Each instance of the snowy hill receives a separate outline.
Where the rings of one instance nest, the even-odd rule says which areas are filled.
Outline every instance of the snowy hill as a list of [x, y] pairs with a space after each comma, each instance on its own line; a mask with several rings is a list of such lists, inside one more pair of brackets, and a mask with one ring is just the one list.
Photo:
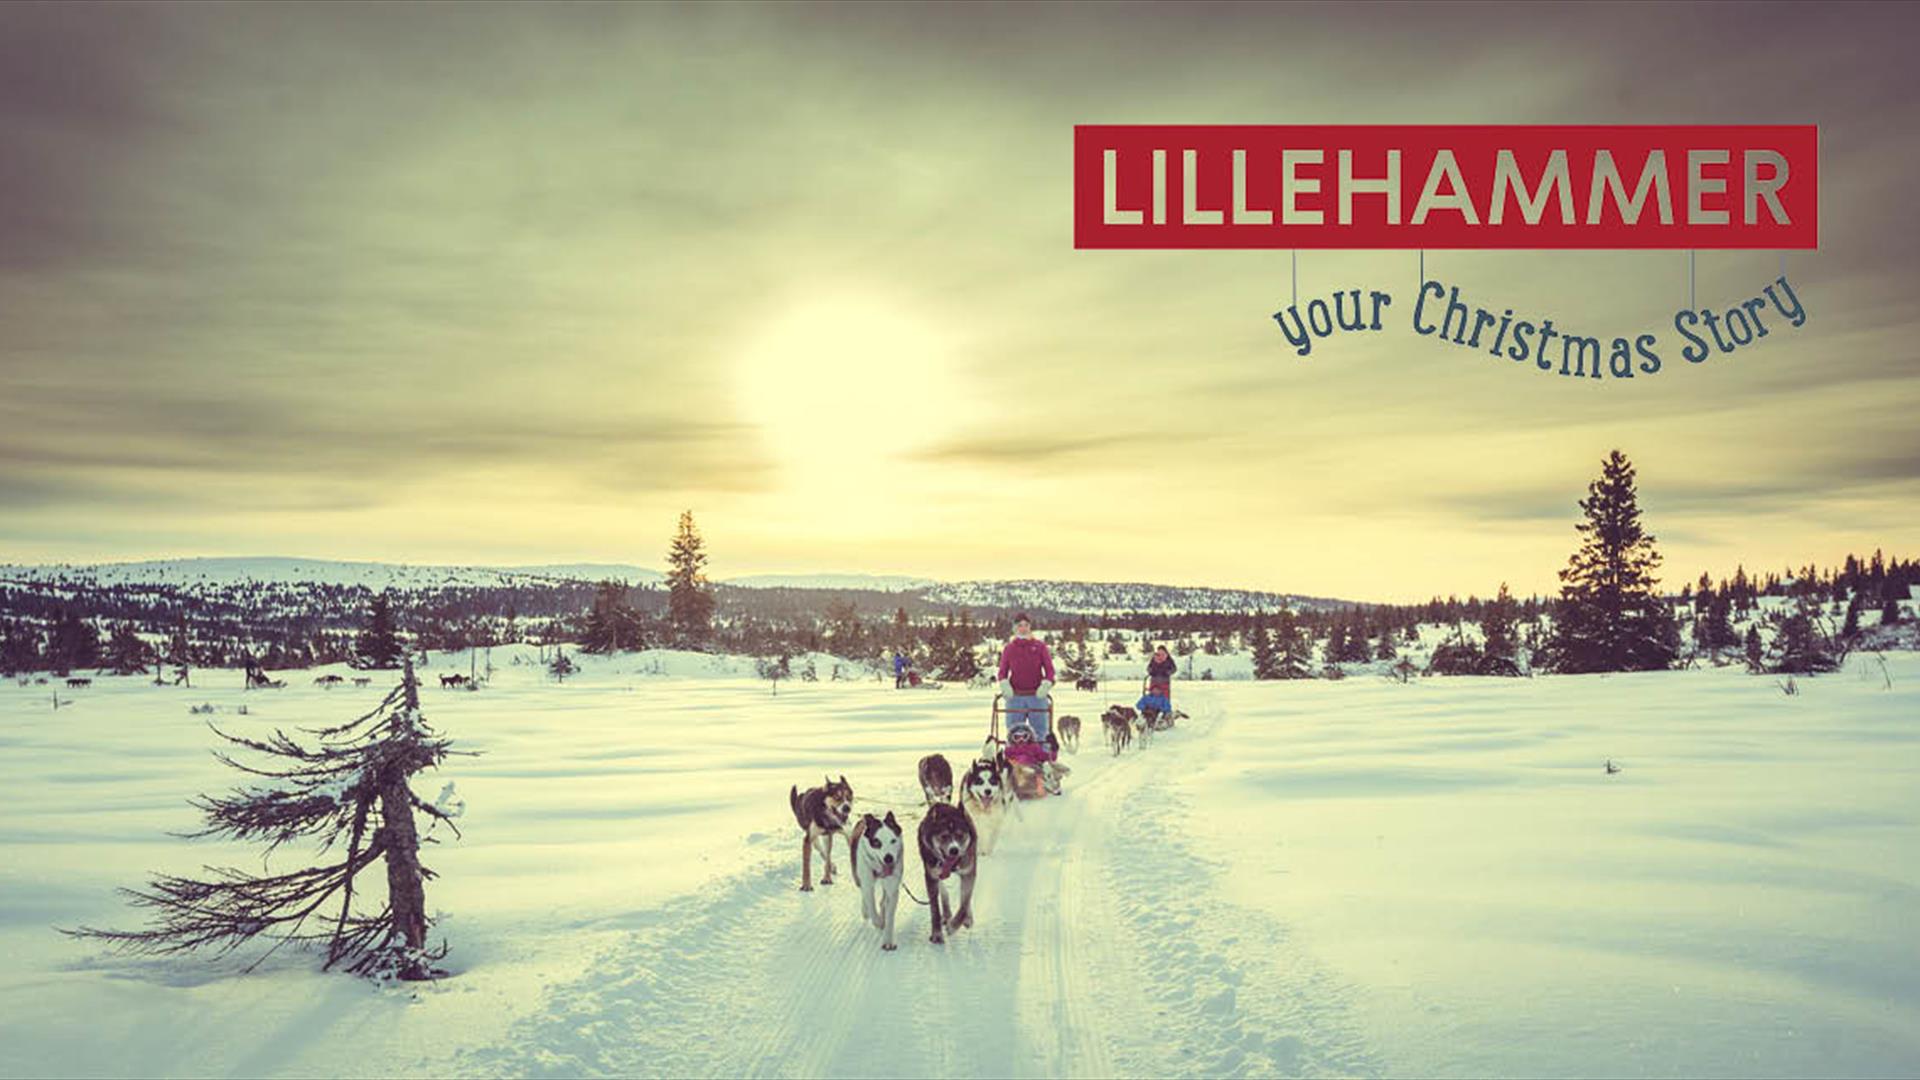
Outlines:
[[[597, 582], [610, 579], [645, 585], [663, 581], [661, 571], [632, 564], [580, 563], [500, 567], [420, 565], [278, 557], [211, 557], [118, 563], [20, 565], [0, 564], [0, 582], [97, 587], [128, 585], [219, 587], [254, 583], [354, 587], [405, 591], [457, 587], [527, 586], [544, 581]], [[745, 589], [798, 589], [905, 593], [931, 604], [975, 608], [1020, 608], [1074, 614], [1244, 612], [1341, 606], [1346, 602], [1281, 593], [1154, 584], [1059, 581], [1033, 579], [947, 583], [924, 577], [832, 572], [756, 574], [718, 580], [719, 585]]]
[[463, 567], [277, 557], [212, 557], [99, 564], [0, 564], [0, 581], [59, 583], [105, 587], [122, 585], [227, 586], [249, 583], [269, 583], [407, 590], [452, 587], [481, 587], [532, 583], [543, 580], [597, 581], [612, 578], [636, 582], [654, 582], [664, 577], [660, 572], [636, 566], [609, 564], [580, 564], [510, 567]]
[[760, 574], [721, 579], [720, 584], [741, 588], [771, 589], [777, 588], [845, 590], [867, 590], [885, 592], [901, 592], [919, 590], [938, 585], [934, 579], [899, 575], [877, 575], [846, 573], [827, 573], [823, 574]]
[[1343, 601], [1261, 591], [1161, 585], [1144, 583], [1107, 583], [1034, 580], [978, 581], [936, 585], [924, 591], [929, 601], [967, 607], [1027, 608], [1072, 613], [1192, 613], [1274, 611], [1286, 606], [1295, 610], [1343, 605]]

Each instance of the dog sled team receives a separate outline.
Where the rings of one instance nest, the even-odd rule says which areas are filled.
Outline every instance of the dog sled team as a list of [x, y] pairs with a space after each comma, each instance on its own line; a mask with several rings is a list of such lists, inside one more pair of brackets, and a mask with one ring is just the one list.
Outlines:
[[[1006, 813], [1017, 812], [1018, 801], [1062, 794], [1069, 767], [1059, 760], [1062, 747], [1077, 754], [1082, 727], [1078, 716], [1053, 716], [1054, 665], [1046, 644], [1034, 636], [1028, 615], [1017, 615], [1014, 635], [1002, 648], [989, 736], [956, 785], [953, 767], [941, 753], [928, 754], [918, 762], [917, 777], [927, 804], [914, 836], [926, 895], [915, 900], [930, 907], [931, 943], [942, 944], [948, 933], [973, 924], [971, 905], [981, 857], [991, 853]], [[846, 836], [848, 869], [861, 896], [862, 918], [881, 931], [883, 951], [896, 950], [896, 913], [906, 865], [906, 830], [894, 813], [852, 815], [853, 789], [843, 774], [805, 792], [790, 788], [790, 805], [802, 834], [802, 891], [812, 891], [814, 855], [822, 859], [821, 885], [833, 884], [835, 839]], [[1136, 738], [1171, 726], [1177, 715], [1169, 701], [1175, 663], [1162, 645], [1150, 663], [1143, 694], [1134, 707], [1114, 706], [1102, 717], [1115, 755]], [[896, 655], [896, 687], [905, 687], [911, 669]]]

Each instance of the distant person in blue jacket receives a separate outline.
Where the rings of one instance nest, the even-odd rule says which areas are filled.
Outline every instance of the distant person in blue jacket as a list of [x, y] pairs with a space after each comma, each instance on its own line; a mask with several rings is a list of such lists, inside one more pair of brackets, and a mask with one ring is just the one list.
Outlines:
[[903, 653], [896, 651], [893, 657], [893, 665], [896, 689], [904, 688], [907, 682], [907, 675], [908, 665], [907, 660]]
[[1135, 705], [1143, 714], [1168, 714], [1172, 711], [1170, 701], [1171, 680], [1177, 669], [1177, 664], [1164, 645], [1158, 645], [1148, 666], [1146, 691]]

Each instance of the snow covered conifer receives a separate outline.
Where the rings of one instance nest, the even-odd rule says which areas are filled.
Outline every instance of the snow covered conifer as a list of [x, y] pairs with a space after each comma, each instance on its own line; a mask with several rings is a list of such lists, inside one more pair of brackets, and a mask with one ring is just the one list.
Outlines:
[[682, 512], [668, 555], [667, 583], [669, 592], [669, 617], [677, 646], [694, 648], [705, 646], [711, 635], [715, 600], [704, 571], [708, 558], [690, 510]]
[[72, 611], [62, 611], [47, 635], [45, 657], [48, 668], [56, 674], [65, 674], [73, 670], [98, 667], [101, 649], [98, 632], [93, 625]]
[[1277, 617], [1273, 634], [1273, 647], [1275, 651], [1275, 677], [1283, 679], [1303, 679], [1312, 677], [1312, 641], [1305, 628], [1291, 611], [1282, 608]]
[[1481, 621], [1482, 639], [1481, 648], [1480, 675], [1517, 676], [1520, 672], [1517, 656], [1518, 646], [1515, 635], [1518, 605], [1512, 597], [1507, 585], [1503, 581], [1495, 599], [1486, 606]]
[[644, 647], [640, 616], [627, 601], [628, 587], [620, 582], [605, 580], [598, 585], [592, 606], [587, 615], [584, 635], [581, 644], [582, 651], [600, 654], [637, 650]]
[[1881, 611], [1880, 626], [1894, 626], [1901, 622], [1903, 614], [1898, 595], [1894, 587], [1890, 586], [1885, 589], [1885, 595]]
[[1082, 679], [1099, 679], [1100, 661], [1096, 651], [1089, 645], [1084, 626], [1062, 646], [1064, 678], [1068, 681], [1077, 682]]
[[1588, 497], [1579, 501], [1586, 518], [1576, 527], [1584, 540], [1559, 575], [1563, 584], [1546, 659], [1553, 670], [1569, 673], [1656, 670], [1672, 667], [1679, 649], [1678, 628], [1667, 602], [1657, 593], [1654, 573], [1661, 562], [1652, 537], [1642, 526], [1631, 462], [1615, 449], [1603, 464], [1602, 475], [1590, 484]]
[[1772, 674], [1817, 674], [1836, 671], [1844, 661], [1848, 647], [1832, 633], [1822, 619], [1820, 605], [1810, 597], [1803, 596], [1791, 611], [1774, 615], [1772, 619], [1775, 629], [1765, 651], [1760, 670]]
[[383, 592], [373, 597], [367, 625], [356, 642], [356, 656], [359, 666], [370, 669], [386, 670], [399, 667], [405, 651], [400, 641], [391, 607], [391, 602], [387, 593]]
[[[82, 928], [71, 933], [139, 953], [176, 954], [207, 949], [222, 955], [259, 938], [326, 945], [325, 966], [377, 978], [428, 979], [438, 974], [431, 965], [446, 952], [428, 948], [424, 883], [433, 875], [421, 862], [415, 812], [448, 824], [457, 811], [421, 801], [410, 788], [412, 777], [443, 762], [450, 746], [421, 716], [417, 677], [407, 661], [401, 681], [373, 711], [343, 725], [306, 732], [303, 740], [279, 730], [261, 740], [213, 729], [225, 742], [266, 759], [260, 766], [244, 764], [222, 751], [218, 759], [260, 781], [194, 800], [207, 824], [195, 835], [264, 843], [269, 854], [291, 841], [312, 840], [321, 856], [346, 846], [339, 858], [285, 872], [259, 874], [237, 869], [214, 869], [208, 880], [158, 875], [143, 889], [125, 889], [135, 906], [153, 911], [153, 926], [132, 932]], [[385, 864], [386, 898], [373, 914], [373, 905], [355, 907], [355, 887], [362, 873], [380, 861]]]
[[1251, 651], [1254, 678], [1262, 681], [1281, 678], [1278, 653], [1264, 613], [1256, 613], [1247, 634]]
[[106, 666], [118, 675], [144, 674], [153, 657], [152, 649], [136, 632], [131, 624], [122, 623], [113, 628], [107, 647], [105, 658]]
[[1380, 628], [1379, 638], [1374, 650], [1374, 660], [1392, 660], [1398, 658], [1398, 652], [1395, 640], [1396, 636], [1396, 629], [1389, 623], [1383, 623]]

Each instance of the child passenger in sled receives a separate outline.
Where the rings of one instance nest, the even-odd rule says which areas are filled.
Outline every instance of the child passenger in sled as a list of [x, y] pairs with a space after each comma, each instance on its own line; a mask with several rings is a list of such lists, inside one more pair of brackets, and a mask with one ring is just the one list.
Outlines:
[[997, 674], [1007, 725], [1010, 759], [1030, 755], [1031, 751], [1016, 752], [1014, 747], [1030, 742], [1038, 752], [1033, 763], [1052, 759], [1055, 755], [1046, 748], [1049, 731], [1049, 702], [1055, 671], [1048, 647], [1033, 635], [1030, 617], [1023, 613], [1016, 616], [1013, 636], [1003, 648]]

